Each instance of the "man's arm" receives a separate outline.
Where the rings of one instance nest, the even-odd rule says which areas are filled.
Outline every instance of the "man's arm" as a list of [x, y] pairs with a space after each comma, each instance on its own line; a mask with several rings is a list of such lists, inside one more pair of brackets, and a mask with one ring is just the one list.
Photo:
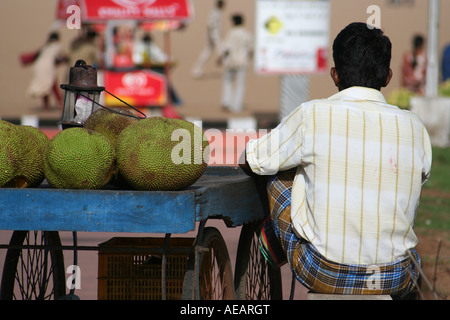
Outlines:
[[303, 124], [303, 115], [302, 108], [298, 108], [288, 117], [284, 118], [278, 126], [267, 134], [256, 139], [251, 140], [247, 143], [245, 151], [241, 156], [239, 160], [240, 167], [248, 174], [252, 176], [269, 176], [274, 175], [278, 172], [287, 170], [301, 165], [302, 140], [303, 140], [301, 127]]

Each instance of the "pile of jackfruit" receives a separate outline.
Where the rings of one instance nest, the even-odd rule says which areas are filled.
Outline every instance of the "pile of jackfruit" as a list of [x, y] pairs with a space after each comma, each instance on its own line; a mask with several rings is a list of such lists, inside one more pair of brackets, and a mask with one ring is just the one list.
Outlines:
[[33, 127], [13, 124], [0, 119], [0, 188], [17, 188], [38, 187], [46, 180], [50, 187], [60, 189], [73, 189], [96, 190], [109, 187], [145, 191], [178, 191], [183, 190], [195, 183], [203, 174], [207, 166], [209, 155], [209, 143], [201, 128], [190, 122], [184, 120], [159, 117], [141, 119], [134, 117], [121, 107], [113, 110], [101, 109], [90, 116], [82, 128], [72, 128], [61, 131], [50, 140], [41, 130]]

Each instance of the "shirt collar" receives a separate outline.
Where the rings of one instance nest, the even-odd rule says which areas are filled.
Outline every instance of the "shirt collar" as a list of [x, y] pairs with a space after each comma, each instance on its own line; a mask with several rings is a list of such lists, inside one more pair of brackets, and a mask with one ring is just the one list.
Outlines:
[[341, 91], [338, 93], [330, 97], [329, 100], [336, 100], [359, 101], [370, 101], [379, 102], [385, 104], [387, 104], [386, 100], [383, 94], [378, 90], [370, 88], [364, 87], [359, 87], [355, 86]]

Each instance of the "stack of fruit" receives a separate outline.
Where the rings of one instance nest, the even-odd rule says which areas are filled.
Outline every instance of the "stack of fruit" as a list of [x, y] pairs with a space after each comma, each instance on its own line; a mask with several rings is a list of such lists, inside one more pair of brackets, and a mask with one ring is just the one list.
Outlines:
[[131, 189], [145, 191], [177, 191], [185, 189], [196, 182], [203, 174], [207, 166], [209, 154], [209, 143], [200, 127], [184, 120], [156, 117], [138, 120], [122, 108], [112, 110], [102, 109], [91, 115], [82, 128], [72, 128], [61, 131], [50, 140], [41, 130], [31, 127], [11, 124], [0, 120], [0, 187], [37, 187], [46, 179], [51, 187], [61, 189], [101, 189], [111, 184], [122, 189]]

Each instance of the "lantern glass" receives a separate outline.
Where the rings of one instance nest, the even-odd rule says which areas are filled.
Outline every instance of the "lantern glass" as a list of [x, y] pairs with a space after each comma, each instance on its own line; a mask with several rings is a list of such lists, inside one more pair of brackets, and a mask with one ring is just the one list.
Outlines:
[[66, 90], [65, 93], [64, 107], [62, 117], [62, 122], [61, 122], [63, 129], [71, 127], [82, 127], [84, 123], [90, 115], [96, 111], [100, 108], [99, 103], [101, 91], [88, 91]]

